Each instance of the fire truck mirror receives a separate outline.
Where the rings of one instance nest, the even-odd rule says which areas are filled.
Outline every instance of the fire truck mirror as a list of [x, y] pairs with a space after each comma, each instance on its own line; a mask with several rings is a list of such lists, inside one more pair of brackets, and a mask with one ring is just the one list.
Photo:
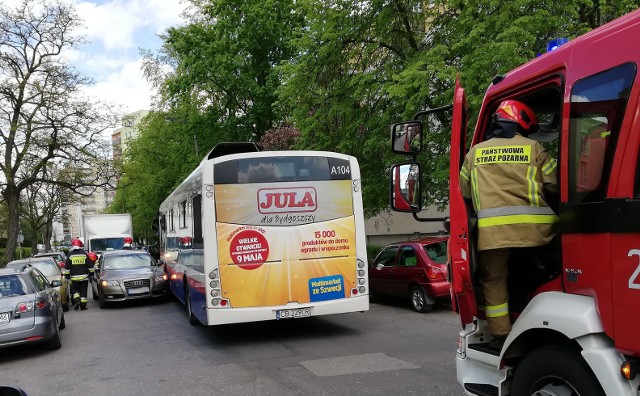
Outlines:
[[418, 212], [422, 209], [421, 188], [420, 182], [421, 176], [419, 164], [415, 163], [394, 165], [391, 170], [392, 174], [391, 181], [391, 195], [390, 199], [391, 207], [394, 211], [407, 212]]
[[422, 149], [422, 124], [418, 121], [411, 121], [409, 122], [405, 122], [392, 125], [392, 151], [396, 153], [401, 153], [415, 155], [419, 154]]

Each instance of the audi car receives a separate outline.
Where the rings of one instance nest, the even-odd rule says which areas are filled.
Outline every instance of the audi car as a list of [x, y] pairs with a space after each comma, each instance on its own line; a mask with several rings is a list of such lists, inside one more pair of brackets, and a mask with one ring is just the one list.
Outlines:
[[93, 298], [99, 301], [100, 308], [104, 308], [111, 303], [132, 300], [153, 298], [166, 296], [168, 288], [167, 275], [157, 261], [146, 252], [142, 250], [116, 250], [104, 252], [96, 264], [95, 269], [96, 278], [92, 285]]

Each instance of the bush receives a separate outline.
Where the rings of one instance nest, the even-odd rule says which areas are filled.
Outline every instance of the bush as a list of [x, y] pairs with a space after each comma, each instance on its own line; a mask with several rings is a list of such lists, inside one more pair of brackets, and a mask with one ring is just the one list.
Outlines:
[[367, 257], [369, 262], [374, 259], [377, 255], [383, 248], [383, 246], [367, 245], [366, 249], [367, 251]]
[[[14, 259], [20, 259], [20, 257], [25, 258], [31, 257], [32, 253], [31, 247], [23, 247], [21, 248], [16, 248], [15, 254], [14, 255]], [[7, 263], [3, 261], [4, 254], [5, 250], [4, 248], [0, 248], [0, 268], [5, 267]]]

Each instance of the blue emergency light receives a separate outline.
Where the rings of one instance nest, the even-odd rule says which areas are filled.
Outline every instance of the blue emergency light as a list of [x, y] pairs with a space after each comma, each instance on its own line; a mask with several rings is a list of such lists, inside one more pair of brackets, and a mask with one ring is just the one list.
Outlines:
[[548, 41], [546, 47], [546, 52], [550, 52], [554, 50], [555, 50], [562, 45], [567, 43], [569, 41], [568, 38], [555, 38], [555, 39]]

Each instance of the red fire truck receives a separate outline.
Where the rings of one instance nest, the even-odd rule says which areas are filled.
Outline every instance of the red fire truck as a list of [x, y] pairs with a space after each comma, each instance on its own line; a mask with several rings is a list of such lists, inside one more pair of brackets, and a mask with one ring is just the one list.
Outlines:
[[[458, 380], [468, 395], [606, 395], [611, 396], [640, 395], [640, 215], [640, 40], [640, 9], [569, 42], [493, 80], [485, 95], [470, 146], [466, 141], [469, 114], [462, 85], [456, 82], [453, 112], [450, 163], [450, 270], [452, 302], [460, 317], [463, 329], [459, 334], [456, 357]], [[459, 175], [468, 147], [483, 141], [492, 115], [502, 100], [516, 99], [530, 106], [538, 116], [542, 130], [536, 136], [557, 159], [559, 195], [551, 205], [559, 216], [558, 235], [548, 246], [513, 250], [509, 265], [509, 306], [513, 327], [501, 350], [491, 348], [480, 284], [477, 279], [476, 228], [472, 206], [462, 197], [459, 186]], [[420, 151], [409, 148], [404, 153], [414, 155], [414, 161], [394, 166], [392, 170], [392, 209], [415, 213], [421, 209], [420, 195], [410, 195], [409, 190], [420, 191], [420, 170], [415, 155]], [[421, 122], [414, 120], [392, 126], [392, 143], [409, 127], [421, 129]], [[403, 152], [400, 144], [393, 144], [393, 152]]]

